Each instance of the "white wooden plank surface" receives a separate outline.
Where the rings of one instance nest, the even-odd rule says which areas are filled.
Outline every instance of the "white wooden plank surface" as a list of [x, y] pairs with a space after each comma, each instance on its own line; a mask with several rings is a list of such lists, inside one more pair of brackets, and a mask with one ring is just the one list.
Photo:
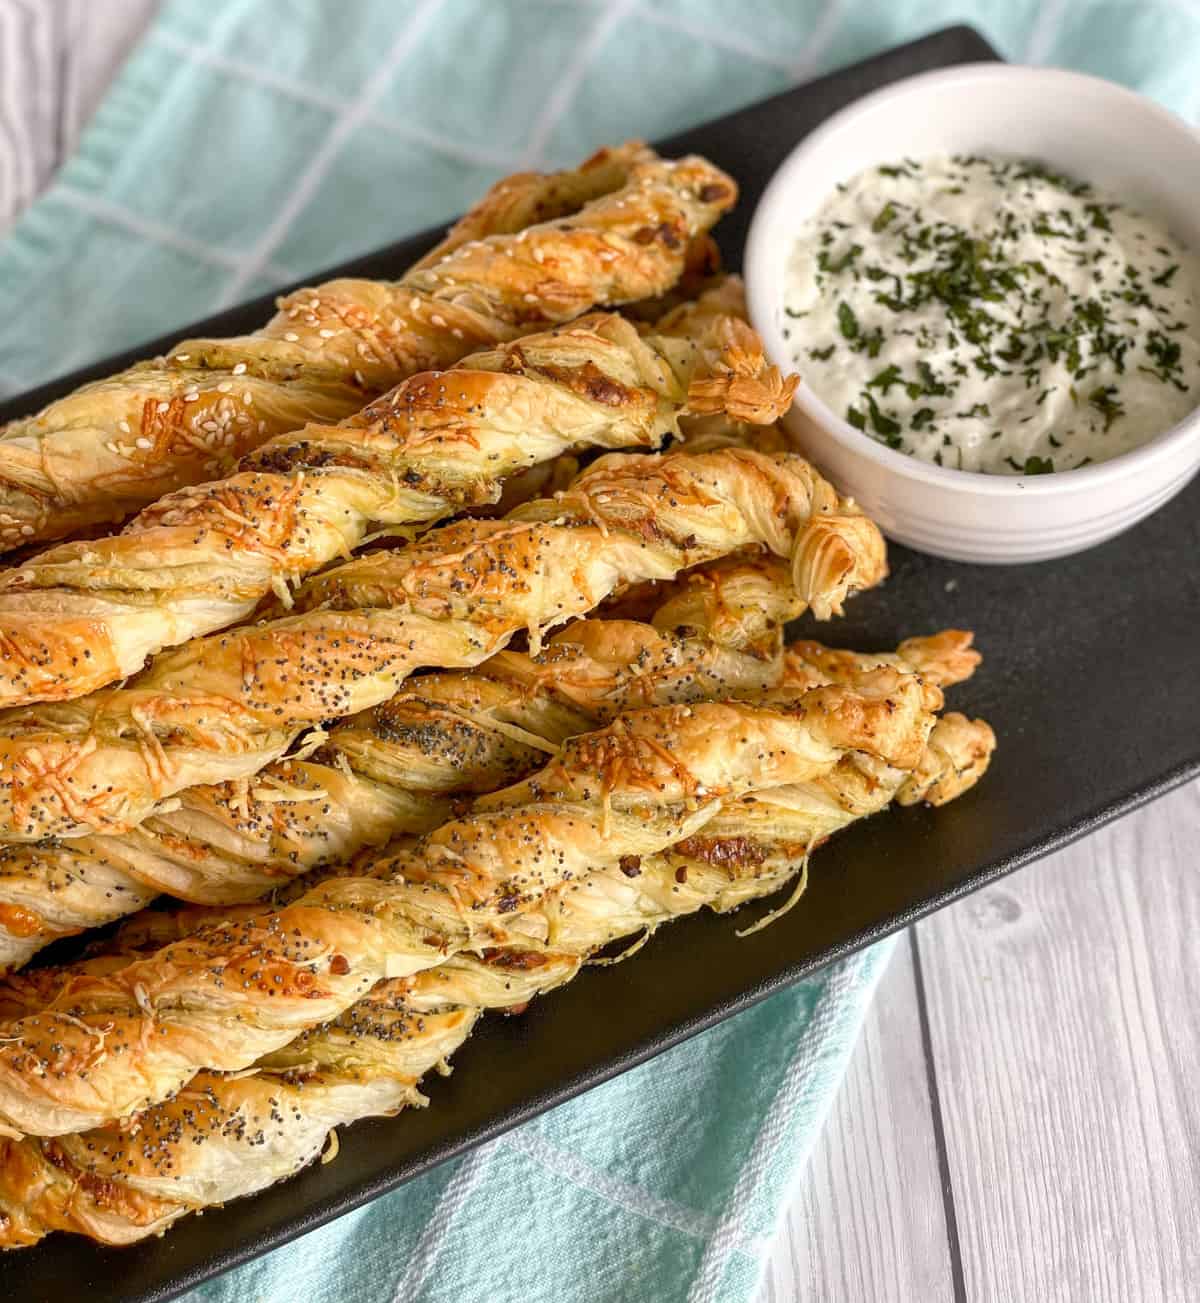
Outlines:
[[904, 938], [884, 977], [844, 1083], [780, 1233], [763, 1286], [762, 1303], [784, 1303], [795, 1298], [818, 1300], [921, 1300], [925, 1303], [950, 1303], [954, 1296], [950, 1254], [910, 938]]
[[1200, 786], [1192, 785], [1098, 835], [918, 926], [918, 933], [968, 1299], [977, 1300], [1195, 1300], [1200, 1297], [1200, 1116], [1195, 1093], [1200, 1065], [1200, 994], [1196, 942], [1200, 929]]
[[[1195, 785], [919, 926], [886, 975], [861, 1044], [775, 1249], [764, 1284], [764, 1303], [797, 1299], [873, 1303], [879, 1300], [1070, 1301], [1200, 1300], [1200, 1109], [1194, 1084], [1200, 1072], [1200, 987], [1194, 938], [1200, 933], [1200, 785]], [[0, 230], [47, 183], [159, 0], [0, 0]]]

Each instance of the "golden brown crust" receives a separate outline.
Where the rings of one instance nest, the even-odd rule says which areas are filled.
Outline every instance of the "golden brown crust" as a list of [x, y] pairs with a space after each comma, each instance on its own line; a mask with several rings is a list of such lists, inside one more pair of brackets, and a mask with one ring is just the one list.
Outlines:
[[158, 890], [195, 902], [227, 904], [252, 899], [293, 877], [404, 833], [428, 831], [449, 816], [451, 795], [491, 791], [526, 775], [567, 738], [634, 706], [753, 695], [778, 682], [782, 658], [745, 655], [707, 637], [679, 638], [633, 622], [584, 620], [555, 635], [540, 656], [504, 651], [476, 670], [423, 675], [390, 701], [338, 723], [310, 759], [275, 761], [251, 782], [196, 787], [181, 793], [179, 809], [152, 818], [124, 835], [0, 846], [0, 970], [19, 965], [55, 937], [95, 927], [138, 909]]
[[954, 685], [969, 679], [982, 660], [981, 654], [972, 647], [973, 633], [950, 628], [934, 635], [913, 637], [902, 642], [894, 652], [868, 653], [830, 648], [811, 640], [797, 640], [786, 650], [783, 682], [790, 687], [803, 688], [830, 681], [855, 682], [858, 675], [886, 665], [920, 675], [926, 682], [939, 688]]
[[[668, 166], [637, 141], [596, 155], [578, 169], [548, 176], [526, 173], [495, 186], [434, 251], [397, 283], [340, 280], [288, 294], [264, 329], [237, 340], [185, 340], [166, 356], [89, 385], [0, 431], [0, 549], [61, 537], [93, 524], [116, 521], [177, 487], [229, 472], [240, 456], [273, 435], [316, 421], [337, 421], [414, 371], [450, 364], [473, 349], [585, 310], [621, 288], [602, 267], [598, 295], [588, 300], [578, 274], [586, 269], [586, 236], [566, 234], [581, 224], [578, 210], [632, 185], [635, 194]], [[572, 305], [564, 309], [565, 290], [554, 273], [542, 278], [548, 290], [544, 313], [536, 283], [507, 284], [505, 270], [519, 231], [551, 220], [560, 230], [542, 256], [565, 250]], [[643, 281], [652, 294], [669, 287], [640, 255], [633, 293]], [[700, 184], [722, 185], [726, 192], [713, 205], [714, 214], [733, 202], [733, 186], [715, 173]], [[620, 242], [609, 206], [600, 208], [599, 230]], [[484, 276], [474, 293], [464, 287], [468, 269]], [[673, 222], [677, 210], [667, 207], [663, 220]]]
[[[26, 1139], [0, 1148], [0, 1247], [19, 1248], [56, 1229], [81, 1233], [107, 1243], [129, 1243], [204, 1205], [250, 1194], [312, 1162], [329, 1126], [400, 1108], [420, 1073], [482, 1009], [522, 1007], [527, 1000], [572, 978], [581, 958], [618, 937], [654, 929], [703, 907], [726, 911], [774, 891], [802, 869], [810, 849], [838, 828], [887, 804], [901, 775], [884, 765], [866, 773], [863, 757], [847, 756], [825, 775], [806, 784], [766, 795], [767, 801], [735, 801], [703, 830], [658, 856], [632, 856], [547, 892], [521, 920], [529, 939], [508, 947], [488, 947], [404, 979], [387, 981], [333, 1022], [312, 1029], [257, 1064], [256, 1075], [236, 1080], [201, 1072], [175, 1100], [149, 1108], [131, 1129], [112, 1126], [57, 1140]], [[456, 1016], [464, 1021], [456, 1029], [445, 1024]]]
[[333, 877], [283, 909], [209, 928], [110, 975], [75, 976], [46, 1012], [5, 1024], [0, 1035], [0, 1123], [36, 1134], [60, 1134], [128, 1115], [174, 1092], [199, 1068], [237, 1070], [353, 1004], [381, 978], [420, 971], [465, 946], [502, 943], [510, 924], [542, 891], [626, 854], [652, 855], [701, 829], [726, 801], [758, 789], [807, 781], [830, 769], [849, 747], [895, 763], [916, 763], [933, 722], [926, 690], [913, 677], [882, 669], [860, 692], [832, 684], [777, 708], [708, 704], [632, 712], [600, 732], [568, 744], [538, 776], [485, 802], [479, 812], [448, 823], [383, 863], [371, 877]]
[[[838, 609], [848, 590], [877, 583], [886, 569], [881, 535], [799, 457], [729, 449], [713, 453], [601, 458], [565, 495], [528, 504], [501, 521], [466, 521], [441, 527], [403, 550], [377, 553], [314, 577], [297, 592], [292, 616], [202, 639], [161, 658], [132, 685], [68, 703], [7, 712], [0, 720], [0, 826], [8, 840], [35, 841], [47, 836], [126, 831], [148, 817], [159, 803], [187, 787], [249, 776], [282, 754], [304, 727], [379, 704], [418, 666], [476, 666], [524, 629], [534, 636], [589, 610], [621, 584], [667, 576], [754, 545], [793, 560], [796, 588], [814, 611]], [[829, 542], [841, 529], [841, 547]]]
[[675, 432], [698, 378], [739, 368], [738, 401], [758, 402], [763, 413], [791, 400], [754, 336], [729, 335], [741, 323], [714, 313], [694, 316], [694, 333], [641, 338], [630, 323], [612, 314], [595, 314], [563, 327], [474, 355], [452, 372], [415, 375], [340, 426], [313, 427], [268, 441], [226, 480], [180, 491], [147, 509], [122, 534], [87, 542], [62, 544], [0, 576], [0, 706], [72, 699], [139, 670], [149, 655], [246, 618], [273, 589], [286, 602], [288, 585], [358, 547], [372, 530], [398, 532], [498, 498], [506, 477], [584, 447], [653, 447]]
[[[912, 776], [882, 756], [848, 750], [833, 767], [803, 783], [777, 786], [727, 801], [706, 826], [657, 855], [624, 854], [617, 865], [563, 883], [534, 898], [517, 923], [524, 938], [516, 947], [491, 947], [379, 987], [345, 1014], [259, 1061], [257, 1077], [237, 1080], [201, 1072], [177, 1100], [147, 1110], [133, 1130], [111, 1127], [57, 1141], [27, 1140], [0, 1158], [0, 1211], [10, 1218], [0, 1235], [4, 1248], [32, 1242], [51, 1229], [73, 1230], [113, 1244], [139, 1239], [198, 1206], [252, 1192], [312, 1161], [329, 1126], [416, 1103], [412, 1071], [436, 1028], [394, 1035], [407, 1010], [453, 1000], [461, 1016], [518, 1004], [572, 976], [580, 956], [613, 939], [701, 908], [732, 909], [783, 884], [802, 866], [810, 851], [847, 823], [881, 809], [898, 794], [937, 791], [942, 801], [971, 785], [985, 769], [991, 731], [956, 716], [937, 721]], [[632, 650], [643, 688], [663, 690], [643, 652], [663, 653], [674, 641], [642, 625], [587, 620], [555, 639], [540, 660], [505, 652], [490, 665], [491, 674], [426, 676], [426, 703], [512, 709], [551, 680], [572, 705], [609, 699], [602, 686]], [[900, 682], [890, 658], [839, 652], [804, 642], [789, 656], [792, 682], [827, 680]], [[7, 985], [0, 1013], [11, 1020], [59, 1000], [72, 970], [35, 970]], [[137, 954], [191, 934], [215, 917], [208, 910], [145, 915], [149, 928], [126, 927], [118, 937]], [[970, 637], [952, 631], [901, 644], [933, 676], [959, 658]], [[636, 749], [619, 763], [626, 786], [660, 791], [656, 768], [677, 783], [679, 772], [659, 754], [638, 766]], [[76, 967], [100, 976], [122, 969], [129, 951]], [[254, 1138], [266, 1110], [276, 1119], [265, 1152]], [[755, 589], [738, 584], [731, 568], [723, 567], [727, 590], [753, 601]], [[409, 853], [392, 864], [417, 879], [426, 867]], [[382, 731], [408, 727], [380, 708]], [[939, 700], [939, 693], [914, 689], [927, 709]], [[450, 834], [442, 843], [460, 851], [461, 837]], [[761, 581], [761, 567], [747, 565], [752, 580]], [[893, 760], [905, 750], [893, 734]], [[369, 717], [351, 731], [373, 731]], [[620, 723], [637, 732], [637, 715]]]
[[515, 234], [529, 227], [565, 218], [579, 211], [585, 205], [624, 186], [634, 165], [655, 161], [656, 154], [646, 143], [632, 139], [617, 147], [602, 147], [575, 168], [549, 173], [530, 171], [512, 174], [495, 182], [478, 202], [449, 228], [444, 238], [412, 266], [412, 271], [432, 267], [464, 245], [496, 235]]
[[99, 925], [137, 910], [157, 891], [202, 904], [227, 905], [254, 899], [295, 877], [406, 833], [428, 832], [452, 813], [452, 797], [489, 792], [523, 777], [568, 737], [636, 707], [719, 699], [753, 700], [764, 693], [842, 682], [855, 685], [881, 665], [918, 670], [929, 683], [952, 682], [951, 670], [975, 666], [977, 653], [963, 659], [971, 636], [954, 630], [901, 644], [906, 656], [835, 651], [805, 640], [781, 653], [781, 620], [763, 632], [762, 613], [799, 605], [780, 563], [751, 560], [689, 574], [682, 594], [665, 587], [661, 611], [672, 625], [686, 602], [687, 628], [668, 632], [628, 620], [581, 620], [552, 638], [540, 655], [503, 651], [475, 670], [422, 675], [389, 701], [338, 723], [310, 759], [275, 761], [251, 783], [192, 788], [181, 795], [179, 809], [155, 817], [125, 835], [0, 848], [0, 968], [17, 966], [53, 938]]

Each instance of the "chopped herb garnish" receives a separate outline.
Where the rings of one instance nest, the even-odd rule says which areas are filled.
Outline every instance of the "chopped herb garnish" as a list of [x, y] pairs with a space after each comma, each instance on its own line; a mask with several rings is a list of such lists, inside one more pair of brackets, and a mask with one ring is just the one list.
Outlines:
[[[906, 158], [877, 167], [839, 190], [848, 200], [819, 220], [809, 246], [822, 306], [825, 344], [819, 346], [798, 327], [789, 346], [798, 360], [839, 361], [828, 373], [855, 395], [846, 420], [891, 447], [905, 449], [904, 434], [921, 434], [919, 454], [940, 463], [962, 465], [964, 448], [973, 467], [1007, 466], [1022, 475], [1049, 474], [1084, 451], [1072, 441], [1098, 438], [1122, 419], [1137, 420], [1149, 377], [1175, 391], [1191, 393], [1200, 325], [1200, 303], [1181, 293], [1179, 280], [1192, 266], [1145, 222], [1139, 231], [1123, 207], [1042, 163], [963, 156], [929, 165]], [[1045, 439], [1056, 456], [1004, 456], [1012, 432], [1032, 423], [1028, 438]], [[973, 452], [963, 444], [962, 420], [989, 422]], [[1063, 421], [1047, 399], [1061, 391], [1076, 407]]]
[[1107, 433], [1115, 420], [1124, 414], [1124, 408], [1117, 400], [1118, 388], [1114, 385], [1096, 387], [1088, 396], [1088, 403], [1104, 416], [1104, 429]]
[[837, 260], [831, 259], [826, 251], [822, 250], [818, 255], [817, 263], [820, 271], [832, 274], [839, 274], [853, 267], [858, 257], [863, 251], [862, 245], [852, 244]]
[[878, 389], [886, 395], [892, 386], [901, 383], [901, 375], [900, 368], [893, 364], [880, 371], [867, 382], [868, 387]]
[[899, 435], [901, 428], [899, 422], [882, 412], [872, 396], [867, 395], [866, 400], [869, 410], [871, 426], [875, 433], [880, 436], [891, 446], [895, 447], [899, 444], [891, 442]]
[[884, 230], [897, 218], [898, 211], [894, 202], [888, 201], [880, 210], [873, 221], [871, 228], [873, 232], [878, 233]]

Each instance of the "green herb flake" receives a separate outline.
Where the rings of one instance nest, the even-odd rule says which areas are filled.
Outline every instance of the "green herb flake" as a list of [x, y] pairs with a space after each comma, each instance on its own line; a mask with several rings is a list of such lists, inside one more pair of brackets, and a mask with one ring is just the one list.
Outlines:
[[875, 233], [879, 233], [885, 230], [898, 216], [898, 210], [894, 202], [888, 201], [879, 211], [872, 223], [871, 230]]
[[852, 244], [838, 259], [834, 260], [830, 258], [827, 252], [823, 249], [818, 255], [817, 262], [819, 271], [834, 274], [839, 274], [853, 267], [863, 250], [862, 246], [858, 244]]
[[1096, 387], [1088, 396], [1088, 404], [1104, 415], [1104, 430], [1106, 434], [1116, 419], [1123, 415], [1125, 410], [1116, 398], [1120, 390], [1114, 385]]
[[873, 397], [867, 394], [866, 399], [870, 416], [870, 421], [873, 431], [879, 436], [891, 447], [898, 447], [900, 442], [898, 437], [901, 429], [899, 422], [881, 411]]
[[879, 389], [885, 396], [892, 386], [902, 383], [900, 368], [893, 364], [880, 371], [867, 382], [868, 388]]

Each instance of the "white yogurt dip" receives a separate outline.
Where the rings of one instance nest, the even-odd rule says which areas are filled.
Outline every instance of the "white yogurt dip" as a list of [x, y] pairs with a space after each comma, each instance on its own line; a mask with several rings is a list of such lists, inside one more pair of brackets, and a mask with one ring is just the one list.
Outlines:
[[1047, 473], [1107, 460], [1171, 428], [1200, 401], [1200, 262], [1154, 221], [1081, 183], [1029, 162], [956, 155], [870, 168], [839, 187], [801, 228], [786, 269], [782, 301], [784, 334], [804, 382], [837, 414], [889, 447], [941, 466], [1000, 474]]

